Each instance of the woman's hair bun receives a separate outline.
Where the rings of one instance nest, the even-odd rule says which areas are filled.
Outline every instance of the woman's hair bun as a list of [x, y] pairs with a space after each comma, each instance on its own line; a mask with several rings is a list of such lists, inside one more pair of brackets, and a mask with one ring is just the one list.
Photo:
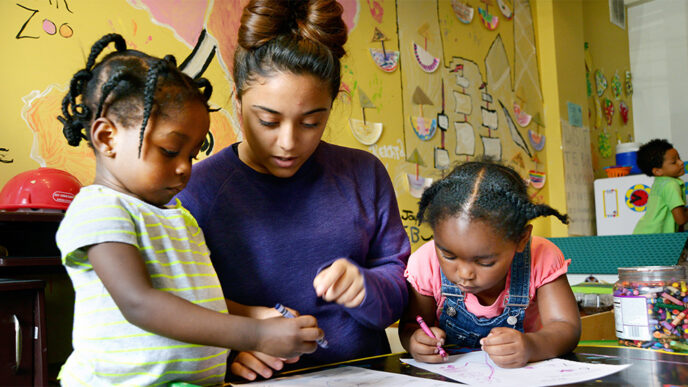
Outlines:
[[340, 58], [345, 54], [344, 45], [347, 39], [347, 29], [341, 17], [343, 10], [342, 6], [335, 0], [252, 0], [244, 9], [238, 34], [238, 43], [243, 49], [250, 50], [255, 49], [278, 37], [291, 35], [296, 38], [307, 39], [321, 44], [327, 47], [336, 58]]

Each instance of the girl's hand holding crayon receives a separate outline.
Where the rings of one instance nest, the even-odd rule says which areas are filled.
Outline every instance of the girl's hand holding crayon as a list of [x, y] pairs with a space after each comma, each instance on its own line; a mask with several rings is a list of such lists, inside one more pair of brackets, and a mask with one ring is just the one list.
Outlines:
[[317, 348], [316, 340], [323, 338], [324, 334], [322, 330], [318, 328], [316, 319], [312, 316], [306, 315], [287, 319], [280, 317], [256, 321], [257, 327], [257, 335], [260, 339], [258, 345], [258, 351], [278, 357], [289, 358], [301, 355], [301, 354], [314, 352]]
[[349, 308], [353, 308], [359, 306], [365, 297], [364, 277], [356, 265], [344, 258], [340, 258], [331, 265], [320, 272], [315, 278], [313, 283], [317, 296], [326, 301], [333, 302]]
[[489, 335], [480, 340], [482, 350], [486, 352], [497, 366], [504, 368], [517, 368], [525, 366], [531, 357], [531, 349], [526, 334], [514, 329], [505, 327], [498, 327], [491, 330]]
[[431, 337], [420, 328], [414, 331], [409, 341], [409, 352], [415, 360], [428, 363], [440, 363], [446, 360], [446, 357], [442, 356], [440, 349], [444, 342], [446, 334], [443, 330], [437, 327], [429, 327], [429, 328], [435, 337]]

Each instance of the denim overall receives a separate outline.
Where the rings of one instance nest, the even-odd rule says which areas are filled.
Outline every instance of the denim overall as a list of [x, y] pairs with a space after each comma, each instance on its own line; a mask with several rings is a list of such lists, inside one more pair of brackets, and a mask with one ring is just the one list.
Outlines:
[[479, 340], [489, 334], [492, 328], [499, 327], [507, 327], [516, 329], [522, 332], [525, 312], [529, 302], [529, 283], [531, 271], [530, 242], [528, 242], [523, 252], [515, 254], [511, 267], [511, 281], [508, 295], [505, 299], [506, 304], [502, 314], [493, 318], [480, 318], [467, 311], [464, 301], [465, 296], [457, 286], [450, 281], [441, 272], [442, 284], [442, 295], [446, 297], [439, 321], [439, 325], [446, 333], [445, 343], [465, 347], [476, 348], [480, 346]]

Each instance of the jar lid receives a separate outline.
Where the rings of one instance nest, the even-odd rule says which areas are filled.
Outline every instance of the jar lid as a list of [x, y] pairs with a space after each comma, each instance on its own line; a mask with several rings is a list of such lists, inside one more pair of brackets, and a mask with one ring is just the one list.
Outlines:
[[631, 277], [635, 278], [640, 277], [645, 280], [654, 280], [673, 279], [678, 280], [686, 278], [685, 266], [674, 265], [672, 266], [650, 266], [628, 267], [622, 267], [618, 268], [618, 273], [620, 278], [624, 278]]

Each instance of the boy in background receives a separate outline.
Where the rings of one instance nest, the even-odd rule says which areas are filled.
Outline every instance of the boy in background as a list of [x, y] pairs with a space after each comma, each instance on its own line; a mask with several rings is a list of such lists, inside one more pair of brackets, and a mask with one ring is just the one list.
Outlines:
[[655, 177], [648, 199], [646, 213], [638, 222], [634, 230], [633, 234], [664, 233], [670, 233], [678, 231], [688, 220], [688, 210], [685, 206], [684, 182], [678, 178], [684, 174], [684, 166], [676, 149], [667, 141], [663, 139], [654, 139], [640, 147], [637, 156], [638, 167], [647, 175]]

